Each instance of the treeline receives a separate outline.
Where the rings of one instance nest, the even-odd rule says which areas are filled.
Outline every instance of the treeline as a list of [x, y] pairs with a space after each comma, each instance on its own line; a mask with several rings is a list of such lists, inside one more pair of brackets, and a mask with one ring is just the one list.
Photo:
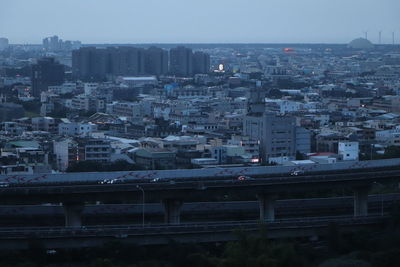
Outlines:
[[381, 159], [400, 158], [400, 146], [389, 146], [385, 148], [385, 152], [382, 154], [377, 154], [376, 152], [372, 151], [369, 153], [360, 154], [359, 156], [360, 160], [369, 160], [373, 159], [374, 160]]
[[368, 230], [344, 234], [337, 225], [332, 224], [328, 231], [326, 239], [314, 241], [304, 240], [282, 240], [274, 241], [267, 238], [268, 234], [267, 226], [261, 224], [258, 235], [249, 235], [238, 230], [236, 234], [239, 240], [233, 242], [209, 244], [205, 245], [172, 243], [162, 246], [143, 246], [123, 245], [119, 243], [110, 243], [101, 248], [89, 249], [57, 250], [50, 253], [41, 247], [38, 243], [32, 242], [28, 251], [20, 252], [12, 252], [0, 251], [0, 266], [29, 267], [125, 267], [167, 267], [171, 266], [184, 267], [291, 267], [308, 267], [312, 266], [325, 267], [345, 267], [349, 266], [364, 267], [400, 267], [400, 217], [398, 213], [388, 220], [382, 229]]

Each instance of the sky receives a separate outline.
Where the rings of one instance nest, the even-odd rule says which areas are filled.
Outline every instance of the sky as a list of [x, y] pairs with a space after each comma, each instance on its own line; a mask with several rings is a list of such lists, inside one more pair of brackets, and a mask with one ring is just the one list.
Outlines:
[[374, 43], [378, 43], [378, 32], [382, 30], [382, 43], [392, 43], [392, 32], [396, 33], [396, 43], [400, 43], [400, 0], [0, 0], [0, 37], [7, 37], [11, 43], [41, 43], [44, 37], [56, 35], [65, 40], [80, 40], [84, 43], [347, 43], [355, 38], [364, 36], [364, 32], [368, 30], [368, 38]]

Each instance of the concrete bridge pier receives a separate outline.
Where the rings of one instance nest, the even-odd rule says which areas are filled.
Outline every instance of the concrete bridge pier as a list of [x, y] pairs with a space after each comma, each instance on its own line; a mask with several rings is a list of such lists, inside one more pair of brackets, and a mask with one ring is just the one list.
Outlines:
[[275, 219], [275, 205], [277, 197], [277, 195], [275, 194], [257, 194], [257, 197], [259, 201], [260, 215], [260, 220], [263, 221], [274, 221]]
[[84, 203], [63, 203], [64, 212], [65, 216], [65, 227], [81, 227], [82, 225], [82, 212], [84, 208]]
[[359, 187], [353, 189], [354, 193], [354, 215], [355, 217], [362, 216], [367, 216], [368, 214], [368, 195], [369, 187]]
[[164, 207], [165, 219], [165, 223], [171, 225], [179, 225], [180, 223], [180, 210], [183, 203], [184, 202], [178, 199], [165, 199], [161, 201]]

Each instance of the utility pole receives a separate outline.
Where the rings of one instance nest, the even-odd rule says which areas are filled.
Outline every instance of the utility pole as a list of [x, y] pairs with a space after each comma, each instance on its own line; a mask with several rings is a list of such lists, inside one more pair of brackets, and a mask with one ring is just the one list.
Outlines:
[[373, 156], [373, 151], [372, 146], [373, 148], [373, 144], [371, 144], [370, 147], [370, 160], [372, 160]]

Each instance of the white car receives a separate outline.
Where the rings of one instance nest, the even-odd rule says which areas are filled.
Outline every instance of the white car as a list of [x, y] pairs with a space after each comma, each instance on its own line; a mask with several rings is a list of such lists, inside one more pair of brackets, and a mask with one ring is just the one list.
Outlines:
[[9, 183], [5, 182], [0, 182], [0, 187], [8, 187], [9, 185]]
[[237, 180], [242, 181], [249, 180], [253, 180], [255, 179], [249, 176], [242, 175], [238, 177]]
[[290, 175], [294, 176], [298, 176], [304, 174], [304, 171], [300, 170], [296, 170], [292, 172], [291, 173]]

